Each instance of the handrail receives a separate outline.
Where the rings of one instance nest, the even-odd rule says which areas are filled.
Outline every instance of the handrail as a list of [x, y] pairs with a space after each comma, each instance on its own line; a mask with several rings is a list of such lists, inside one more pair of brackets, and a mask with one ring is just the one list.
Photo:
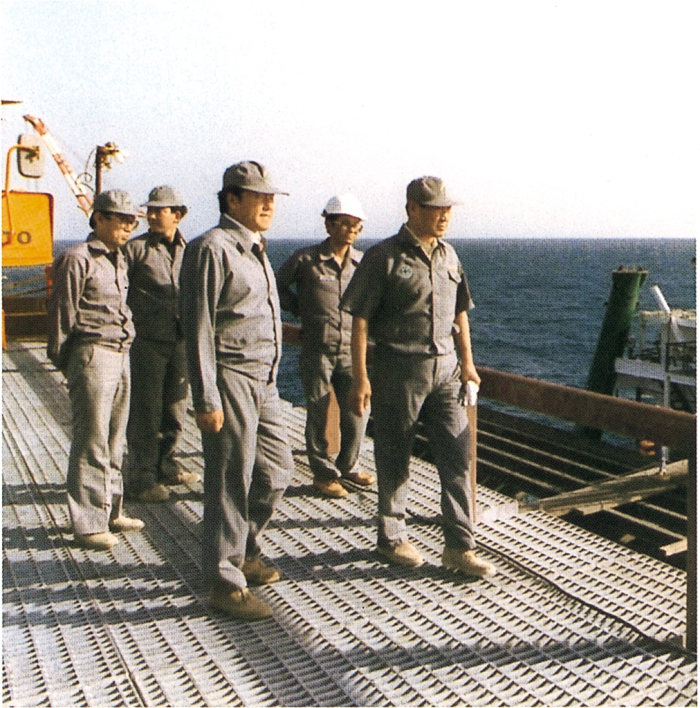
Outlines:
[[[593, 392], [478, 366], [477, 370], [481, 378], [479, 396], [531, 411], [639, 440], [647, 439], [685, 451], [691, 450], [695, 444], [697, 417], [693, 414]], [[287, 344], [301, 345], [300, 326], [289, 323], [283, 323], [283, 339]]]

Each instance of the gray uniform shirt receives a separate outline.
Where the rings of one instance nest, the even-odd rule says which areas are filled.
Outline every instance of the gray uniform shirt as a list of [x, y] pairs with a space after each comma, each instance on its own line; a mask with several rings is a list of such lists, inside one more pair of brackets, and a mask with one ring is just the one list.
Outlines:
[[177, 231], [171, 248], [161, 235], [149, 232], [129, 240], [123, 248], [126, 261], [129, 280], [128, 304], [132, 312], [137, 335], [145, 339], [173, 343], [181, 337], [178, 303], [179, 287], [179, 278], [184, 250], [186, 243], [181, 233]]
[[416, 238], [404, 224], [399, 233], [372, 247], [365, 254], [341, 301], [341, 308], [368, 321], [368, 333], [377, 345], [376, 353], [442, 355], [454, 352], [453, 326], [456, 315], [471, 308], [471, 300], [464, 272], [454, 248], [447, 242], [439, 240], [431, 256], [427, 255]]
[[210, 412], [223, 409], [217, 383], [217, 366], [226, 367], [256, 379], [271, 382], [275, 381], [282, 345], [279, 300], [273, 271], [266, 254], [256, 243], [251, 232], [226, 215], [222, 215], [219, 226], [189, 242], [185, 250], [180, 277], [180, 305], [181, 321], [186, 342], [188, 365], [194, 405], [196, 412]]
[[330, 353], [337, 353], [343, 350], [349, 350], [353, 316], [340, 308], [340, 300], [362, 257], [362, 252], [352, 247], [348, 249], [342, 267], [334, 258], [329, 238], [322, 243], [296, 251], [277, 271], [277, 283], [282, 308], [301, 318], [302, 326], [302, 341], [305, 348], [323, 350]]
[[65, 369], [72, 345], [77, 342], [92, 342], [117, 351], [128, 351], [135, 334], [131, 312], [127, 304], [128, 279], [123, 254], [119, 251], [110, 252], [102, 242], [90, 234], [87, 241], [69, 249], [55, 260], [52, 270], [53, 288], [47, 303], [48, 319], [48, 357], [60, 369]]

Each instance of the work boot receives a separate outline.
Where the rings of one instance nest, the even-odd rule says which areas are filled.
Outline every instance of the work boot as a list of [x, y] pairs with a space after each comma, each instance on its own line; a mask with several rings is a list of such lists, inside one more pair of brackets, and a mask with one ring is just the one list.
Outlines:
[[143, 503], [155, 503], [167, 501], [170, 495], [170, 490], [162, 484], [156, 484], [156, 485], [147, 490], [136, 495], [136, 500]]
[[358, 472], [353, 472], [345, 473], [342, 478], [360, 486], [369, 486], [375, 483], [375, 477], [368, 473], [363, 471]]
[[282, 577], [281, 573], [276, 569], [269, 566], [265, 565], [261, 559], [257, 558], [255, 559], [246, 559], [241, 569], [248, 583], [252, 585], [267, 585], [279, 581]]
[[250, 621], [265, 619], [273, 616], [271, 607], [259, 599], [246, 588], [234, 589], [223, 587], [219, 587], [211, 590], [209, 603], [211, 607], [238, 619]]
[[459, 571], [469, 576], [474, 576], [483, 578], [493, 576], [496, 572], [495, 567], [490, 563], [478, 557], [474, 550], [451, 549], [445, 547], [442, 557], [442, 565], [448, 569]]
[[313, 487], [319, 491], [325, 496], [336, 498], [343, 498], [348, 496], [348, 491], [336, 480], [322, 480], [314, 479], [313, 483]]
[[200, 481], [202, 476], [197, 473], [186, 471], [179, 471], [174, 475], [162, 478], [162, 484], [170, 486], [181, 485], [191, 485]]
[[377, 553], [393, 564], [406, 567], [420, 567], [424, 562], [424, 558], [416, 548], [409, 542], [408, 541], [389, 546], [377, 546]]
[[110, 532], [100, 532], [102, 533], [88, 534], [86, 535], [74, 534], [75, 544], [82, 548], [93, 550], [108, 550], [119, 543], [119, 539]]
[[109, 527], [111, 531], [122, 532], [128, 532], [141, 530], [144, 526], [144, 522], [140, 519], [128, 517], [121, 515], [109, 521]]

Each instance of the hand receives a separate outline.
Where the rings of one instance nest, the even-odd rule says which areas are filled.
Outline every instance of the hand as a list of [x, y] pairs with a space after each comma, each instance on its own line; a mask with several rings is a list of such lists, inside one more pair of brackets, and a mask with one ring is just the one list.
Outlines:
[[368, 378], [365, 377], [361, 379], [354, 379], [349, 394], [350, 407], [353, 413], [361, 418], [370, 405], [371, 393], [371, 386]]
[[472, 365], [473, 366], [463, 366], [460, 377], [461, 383], [465, 388], [468, 381], [473, 381], [480, 387], [481, 380], [476, 370], [476, 367]]
[[222, 429], [224, 421], [224, 415], [223, 410], [211, 411], [213, 412], [196, 413], [196, 421], [198, 428], [204, 432], [217, 433]]

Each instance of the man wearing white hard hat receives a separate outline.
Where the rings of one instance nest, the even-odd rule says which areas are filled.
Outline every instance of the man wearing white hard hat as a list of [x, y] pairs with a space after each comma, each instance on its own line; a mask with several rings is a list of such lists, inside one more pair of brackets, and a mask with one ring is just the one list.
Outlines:
[[147, 207], [148, 232], [129, 240], [124, 248], [130, 286], [127, 301], [132, 311], [136, 333], [130, 356], [132, 388], [130, 412], [127, 433], [130, 462], [125, 480], [127, 493], [140, 502], [164, 502], [170, 495], [169, 485], [190, 484], [200, 481], [200, 475], [182, 468], [175, 456], [183, 433], [188, 389], [184, 338], [179, 317], [179, 276], [186, 242], [178, 226], [188, 210], [176, 188], [164, 185], [152, 188], [147, 202], [141, 206]]
[[[349, 314], [340, 310], [340, 300], [362, 257], [362, 252], [354, 248], [353, 244], [360, 233], [365, 215], [359, 200], [352, 193], [331, 197], [322, 214], [329, 237], [319, 244], [298, 250], [282, 266], [276, 275], [282, 308], [301, 318], [302, 326], [302, 344], [300, 360], [300, 373], [307, 404], [306, 442], [309, 464], [314, 476], [313, 486], [325, 496], [341, 498], [349, 494], [342, 482], [347, 480], [362, 487], [374, 484], [374, 476], [357, 469], [359, 453], [364, 437], [369, 410], [361, 418], [353, 414], [348, 403], [348, 396], [352, 383], [352, 368], [350, 346], [352, 319]], [[339, 402], [341, 442], [339, 453], [333, 460], [329, 454], [325, 433], [332, 387]]]

